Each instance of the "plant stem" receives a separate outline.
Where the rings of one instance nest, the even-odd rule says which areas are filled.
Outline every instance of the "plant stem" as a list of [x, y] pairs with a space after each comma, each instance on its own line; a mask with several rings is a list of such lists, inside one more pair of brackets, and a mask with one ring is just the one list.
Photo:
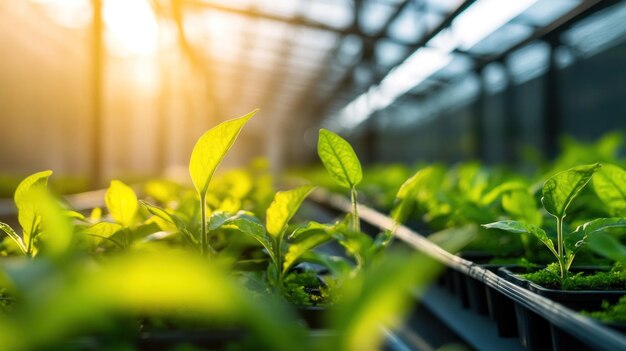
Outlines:
[[206, 194], [200, 194], [201, 210], [201, 227], [200, 248], [200, 252], [203, 257], [206, 253], [206, 246], [207, 242], [206, 231]]
[[557, 245], [558, 259], [560, 267], [561, 275], [561, 280], [563, 281], [565, 277], [565, 258], [563, 236], [563, 217], [558, 217], [557, 220]]
[[352, 222], [353, 226], [353, 231], [356, 233], [360, 232], [360, 220], [358, 215], [357, 200], [357, 192], [354, 186], [351, 190], [352, 213], [353, 218]]

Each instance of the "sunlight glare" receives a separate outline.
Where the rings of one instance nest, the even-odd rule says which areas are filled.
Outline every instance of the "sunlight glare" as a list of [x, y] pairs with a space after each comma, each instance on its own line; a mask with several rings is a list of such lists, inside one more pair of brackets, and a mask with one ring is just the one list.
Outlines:
[[113, 52], [123, 55], [141, 55], [145, 56], [153, 54], [158, 48], [159, 29], [156, 17], [149, 3], [145, 0], [108, 0], [104, 2], [103, 13], [103, 18], [107, 31], [107, 36], [108, 44]]

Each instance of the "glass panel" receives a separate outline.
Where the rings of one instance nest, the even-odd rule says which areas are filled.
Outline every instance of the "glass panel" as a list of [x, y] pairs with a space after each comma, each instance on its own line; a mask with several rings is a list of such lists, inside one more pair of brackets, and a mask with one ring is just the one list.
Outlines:
[[522, 23], [527, 23], [538, 26], [546, 26], [581, 3], [581, 0], [539, 0], [518, 17]]
[[352, 6], [350, 1], [344, 0], [316, 0], [310, 2], [305, 14], [306, 17], [314, 21], [338, 28], [346, 28], [352, 23], [353, 19]]
[[380, 65], [386, 67], [398, 64], [402, 58], [406, 55], [408, 50], [405, 46], [386, 40], [379, 40], [376, 44], [375, 50], [376, 62]]
[[368, 1], [363, 6], [362, 11], [360, 15], [360, 20], [361, 28], [365, 33], [370, 34], [374, 34], [378, 33], [394, 11], [395, 7], [387, 4]]
[[515, 83], [519, 84], [529, 80], [545, 73], [549, 65], [550, 53], [550, 46], [544, 42], [536, 42], [512, 53], [507, 61], [513, 79]]
[[623, 2], [619, 4], [606, 9], [583, 20], [578, 23], [562, 35], [562, 41], [571, 46], [583, 57], [592, 55], [616, 44], [622, 42], [626, 39], [626, 3]]
[[424, 31], [424, 24], [420, 14], [413, 3], [407, 5], [389, 28], [388, 33], [391, 37], [408, 42], [413, 42], [417, 41]]

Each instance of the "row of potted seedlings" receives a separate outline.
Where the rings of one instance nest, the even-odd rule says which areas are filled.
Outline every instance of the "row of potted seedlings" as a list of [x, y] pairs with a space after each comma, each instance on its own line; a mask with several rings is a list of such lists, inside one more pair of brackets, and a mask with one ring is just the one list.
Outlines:
[[[423, 167], [401, 187], [411, 190], [404, 193], [414, 201], [405, 201], [404, 206], [412, 205], [409, 225], [418, 231], [425, 232], [471, 225], [477, 236], [459, 256], [469, 261], [471, 265], [493, 272], [509, 282], [575, 311], [613, 330], [624, 332], [626, 324], [625, 303], [626, 274], [623, 265], [626, 261], [626, 248], [622, 243], [626, 229], [626, 173], [615, 156], [618, 143], [612, 143], [614, 149], [607, 152], [606, 144], [616, 139], [614, 135], [605, 138], [580, 157], [580, 148], [575, 145], [542, 174], [522, 176], [503, 169], [488, 168], [474, 162], [459, 165], [449, 170], [439, 164]], [[531, 350], [547, 350], [592, 349], [597, 346], [587, 344], [588, 336], [582, 337], [588, 331], [582, 330], [577, 334], [566, 333], [526, 306], [531, 302], [511, 299], [463, 269], [453, 266], [438, 281], [459, 298], [463, 306], [495, 320], [500, 337], [518, 337], [523, 346]], [[591, 163], [559, 171], [559, 167], [582, 160], [597, 159], [616, 163]], [[376, 199], [375, 193], [367, 198]]]
[[[397, 222], [373, 238], [361, 232], [356, 189], [362, 179], [361, 164], [349, 143], [328, 130], [319, 131], [318, 154], [330, 177], [351, 197], [351, 209], [336, 221], [315, 221], [315, 211], [302, 205], [315, 188], [311, 184], [276, 192], [263, 161], [246, 170], [234, 170], [213, 178], [215, 172], [246, 123], [255, 112], [220, 124], [199, 137], [191, 155], [189, 169], [193, 188], [166, 180], [153, 180], [134, 187], [114, 179], [105, 193], [103, 207], [74, 208], [50, 192], [47, 186], [51, 171], [38, 172], [24, 179], [13, 194], [17, 217], [0, 224], [0, 231], [6, 234], [1, 246], [0, 283], [2, 302], [0, 317], [0, 345], [2, 349], [21, 350], [48, 348], [81, 349], [167, 349], [183, 344], [212, 349], [333, 349], [358, 350], [378, 348], [385, 340], [383, 327], [392, 327], [407, 310], [412, 287], [428, 284], [440, 269], [427, 255], [390, 248], [395, 229], [408, 213], [401, 188], [396, 209]], [[441, 242], [449, 251], [460, 250], [459, 241]]]

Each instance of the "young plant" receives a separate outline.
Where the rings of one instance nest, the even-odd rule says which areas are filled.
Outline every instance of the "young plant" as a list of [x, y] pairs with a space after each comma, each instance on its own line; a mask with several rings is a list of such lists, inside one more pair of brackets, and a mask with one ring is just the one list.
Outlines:
[[47, 170], [33, 174], [21, 181], [16, 190], [14, 196], [14, 201], [18, 211], [18, 221], [22, 228], [22, 236], [20, 237], [8, 224], [0, 223], [0, 229], [10, 237], [24, 255], [33, 257], [37, 251], [34, 245], [38, 236], [42, 233], [41, 222], [41, 210], [40, 205], [32, 195], [35, 192], [39, 189], [45, 189], [48, 182], [48, 178], [52, 175], [52, 171]]
[[9, 225], [0, 222], [0, 230], [7, 234], [25, 256], [33, 257], [43, 252], [50, 258], [63, 258], [74, 244], [74, 230], [70, 214], [61, 205], [55, 197], [51, 195], [47, 189], [47, 183], [52, 171], [43, 171], [32, 175], [24, 179], [18, 186], [15, 192], [14, 198], [18, 213], [18, 220], [22, 228], [22, 234], [21, 238]]
[[549, 238], [544, 230], [534, 225], [523, 222], [507, 220], [487, 224], [483, 227], [499, 229], [515, 233], [532, 234], [543, 243], [556, 258], [560, 269], [560, 276], [561, 282], [565, 279], [576, 254], [589, 237], [615, 227], [626, 227], [626, 220], [619, 218], [602, 218], [591, 221], [577, 227], [575, 231], [568, 234], [564, 233], [564, 220], [567, 215], [567, 209], [575, 198], [591, 179], [593, 175], [602, 165], [596, 164], [575, 167], [566, 171], [556, 174], [545, 182], [542, 191], [542, 203], [547, 212], [556, 218], [556, 231], [557, 235], [556, 242]]
[[350, 144], [338, 135], [325, 129], [321, 129], [319, 133], [318, 146], [318, 154], [324, 166], [335, 182], [340, 186], [350, 191], [352, 206], [352, 230], [356, 233], [360, 232], [360, 221], [358, 216], [357, 195], [356, 186], [362, 181], [362, 170], [360, 162], [356, 154]]
[[244, 116], [224, 122], [204, 133], [199, 139], [193, 149], [190, 161], [189, 168], [191, 178], [200, 199], [201, 220], [200, 247], [201, 254], [204, 255], [209, 251], [213, 251], [210, 243], [210, 237], [207, 229], [206, 200], [209, 184], [215, 171], [234, 143], [244, 125], [259, 110], [255, 110]]

